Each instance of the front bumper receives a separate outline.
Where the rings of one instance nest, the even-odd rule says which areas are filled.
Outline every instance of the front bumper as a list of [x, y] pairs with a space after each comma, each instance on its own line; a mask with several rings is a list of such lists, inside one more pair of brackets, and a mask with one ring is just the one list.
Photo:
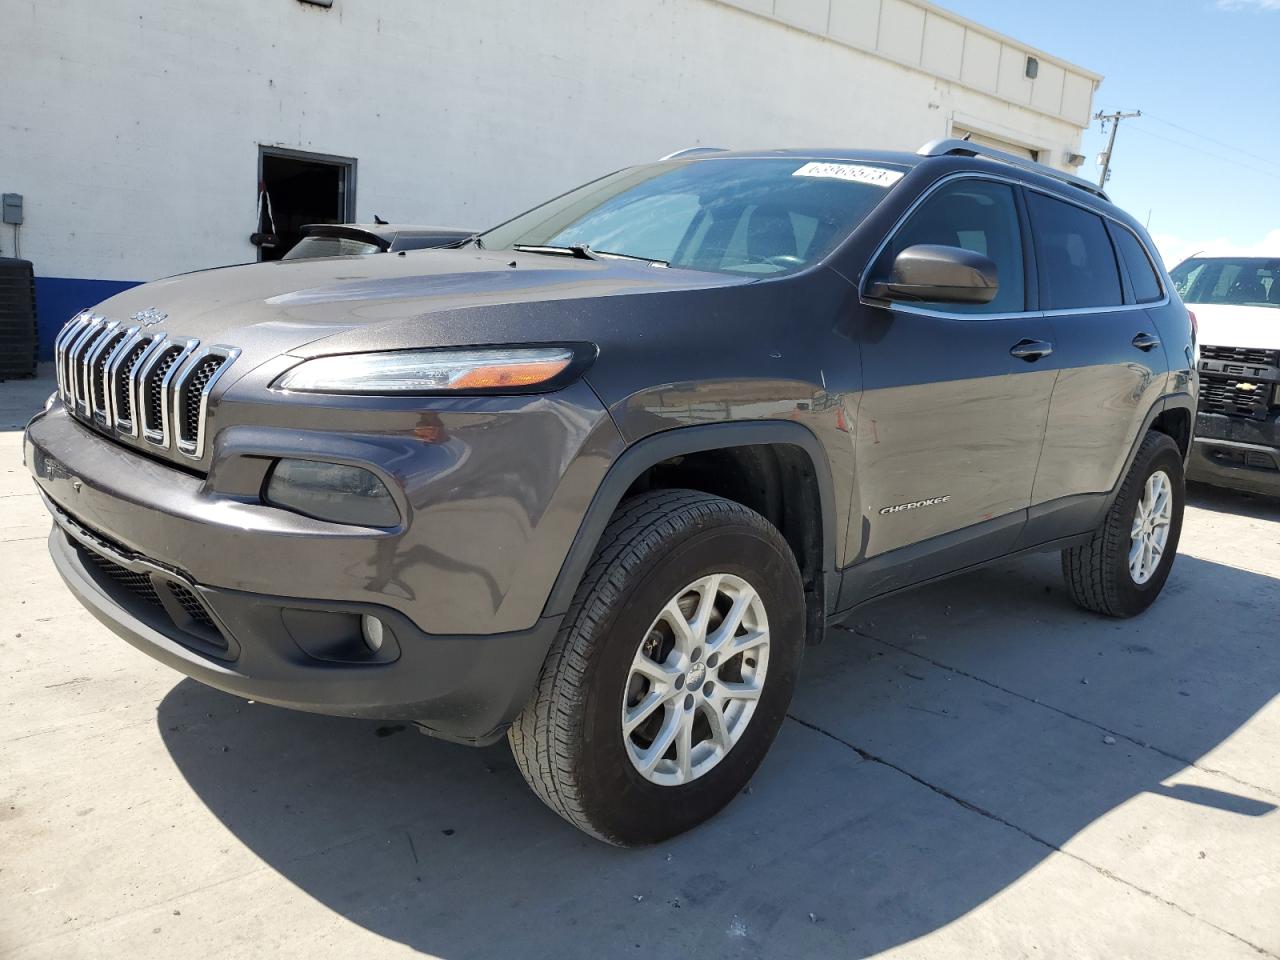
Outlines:
[[[542, 615], [546, 597], [581, 516], [572, 505], [597, 485], [616, 433], [603, 410], [600, 435], [580, 403], [545, 397], [527, 401], [504, 397], [441, 415], [429, 434], [325, 432], [246, 426], [219, 433], [217, 469], [206, 478], [123, 447], [74, 421], [58, 403], [32, 421], [24, 439], [24, 458], [56, 523], [49, 545], [61, 575], [90, 612], [130, 643], [187, 675], [235, 695], [311, 712], [413, 721], [441, 737], [479, 744], [498, 737], [532, 690], [561, 618]], [[263, 463], [295, 452], [299, 453], [354, 460], [380, 472], [400, 504], [404, 523], [390, 530], [342, 526], [264, 506], [258, 499]], [[523, 472], [511, 471], [508, 436], [522, 430], [524, 439], [540, 440], [548, 460], [527, 458]], [[364, 615], [377, 617], [386, 627], [386, 644], [373, 654], [359, 630]], [[574, 458], [572, 451], [589, 436], [591, 456]], [[492, 469], [497, 457], [506, 457], [506, 474]]]
[[[333, 715], [412, 721], [429, 733], [460, 742], [481, 745], [497, 739], [521, 708], [559, 626], [560, 617], [542, 618], [532, 630], [500, 635], [447, 637], [426, 635], [393, 609], [371, 605], [354, 606], [202, 587], [175, 570], [129, 553], [92, 533], [55, 507], [55, 523], [48, 545], [57, 570], [74, 594], [97, 619], [135, 647], [193, 679], [235, 695], [288, 708]], [[365, 613], [380, 617], [388, 628], [380, 659], [372, 655], [343, 661], [344, 650], [359, 650], [358, 617]], [[189, 613], [195, 606], [189, 601], [176, 607], [164, 592], [172, 582], [191, 591], [213, 626], [208, 630]], [[317, 634], [329, 633], [328, 650], [316, 646]]]
[[1215, 414], [1199, 413], [1196, 419], [1196, 428], [1187, 473], [1188, 479], [1213, 485], [1273, 496], [1280, 496], [1280, 414], [1263, 421]]

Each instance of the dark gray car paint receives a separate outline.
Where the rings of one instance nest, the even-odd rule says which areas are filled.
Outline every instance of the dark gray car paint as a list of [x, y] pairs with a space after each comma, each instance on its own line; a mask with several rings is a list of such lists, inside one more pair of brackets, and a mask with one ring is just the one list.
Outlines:
[[[405, 698], [395, 682], [371, 696], [366, 683], [317, 685], [305, 670], [268, 681], [248, 670], [211, 676], [180, 642], [164, 658], [185, 672], [244, 695], [322, 712], [413, 715], [443, 735], [481, 742], [512, 717], [537, 674], [523, 667], [491, 682], [488, 693], [467, 686], [493, 648], [484, 638], [522, 637], [520, 664], [539, 663], [611, 512], [636, 475], [658, 460], [715, 447], [786, 443], [804, 451], [818, 480], [826, 613], [833, 616], [877, 595], [1014, 552], [1088, 533], [1115, 489], [1142, 433], [1170, 405], [1194, 407], [1189, 323], [1175, 295], [1161, 305], [1094, 314], [1047, 315], [1034, 310], [1007, 319], [937, 318], [866, 301], [861, 292], [871, 255], [921, 193], [949, 175], [987, 176], [1065, 197], [1123, 223], [1150, 244], [1141, 226], [1109, 204], [1035, 173], [979, 159], [813, 150], [794, 157], [871, 159], [902, 164], [909, 172], [880, 205], [822, 264], [775, 280], [719, 275], [618, 260], [591, 261], [469, 248], [380, 257], [272, 263], [194, 274], [131, 289], [95, 309], [121, 320], [151, 305], [168, 312], [173, 332], [244, 351], [212, 395], [204, 460], [173, 462], [139, 442], [105, 439], [55, 404], [27, 428], [26, 457], [50, 502], [91, 528], [191, 578], [218, 616], [240, 609], [229, 597], [258, 595], [267, 609], [318, 604], [339, 611], [384, 608], [403, 618], [402, 666], [435, 637], [474, 639], [447, 663], [470, 707], [467, 720]], [[399, 398], [284, 394], [269, 385], [303, 358], [372, 350], [545, 342], [591, 342], [600, 352], [583, 380], [553, 394]], [[258, 496], [272, 458], [288, 455], [362, 464], [385, 479], [404, 518], [392, 531], [344, 527], [265, 506]], [[147, 650], [156, 644], [127, 611], [100, 604], [95, 612]], [[1011, 357], [1008, 349], [1023, 338], [1053, 341], [1055, 352], [1033, 363]], [[1160, 334], [1163, 348], [1143, 354], [1127, 342], [1139, 328]], [[880, 507], [945, 496], [943, 504], [883, 516]], [[69, 561], [59, 567], [81, 596], [93, 595]], [[249, 651], [260, 628], [241, 620], [240, 648]], [[371, 679], [388, 665], [343, 667]]]

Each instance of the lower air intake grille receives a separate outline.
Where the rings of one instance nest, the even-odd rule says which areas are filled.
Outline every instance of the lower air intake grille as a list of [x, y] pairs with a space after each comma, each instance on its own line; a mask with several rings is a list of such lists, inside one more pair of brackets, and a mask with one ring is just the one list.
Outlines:
[[137, 597], [162, 610], [163, 605], [154, 587], [151, 577], [147, 574], [134, 572], [91, 550], [86, 549], [83, 554], [100, 570], [115, 582]]
[[216, 628], [214, 622], [203, 606], [189, 589], [175, 581], [167, 581], [167, 587], [171, 594], [191, 619], [202, 626], [212, 629]]

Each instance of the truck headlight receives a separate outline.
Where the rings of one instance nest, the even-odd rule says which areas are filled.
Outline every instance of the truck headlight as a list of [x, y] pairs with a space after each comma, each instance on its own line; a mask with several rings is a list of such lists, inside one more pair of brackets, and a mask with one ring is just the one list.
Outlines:
[[370, 471], [360, 467], [334, 463], [293, 459], [280, 459], [272, 470], [265, 492], [265, 502], [314, 518], [338, 523], [377, 527], [392, 527], [400, 522], [399, 510], [382, 480]]
[[449, 393], [507, 393], [549, 389], [563, 384], [586, 363], [575, 363], [582, 353], [567, 346], [521, 348], [475, 348], [382, 352], [323, 357], [305, 361], [282, 375], [272, 386], [282, 390], [336, 394], [383, 395]]

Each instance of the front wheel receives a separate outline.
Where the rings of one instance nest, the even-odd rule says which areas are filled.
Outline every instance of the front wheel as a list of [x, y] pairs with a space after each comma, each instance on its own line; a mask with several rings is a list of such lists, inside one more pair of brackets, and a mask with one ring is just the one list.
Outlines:
[[1169, 574], [1178, 547], [1185, 499], [1182, 454], [1173, 440], [1167, 435], [1153, 432], [1146, 436], [1110, 510], [1089, 543], [1062, 551], [1063, 572], [1071, 598], [1082, 608], [1114, 617], [1130, 617], [1142, 612], [1158, 597]]
[[535, 694], [511, 728], [508, 736], [518, 767], [539, 798], [568, 821], [600, 839], [623, 846], [655, 842], [687, 830], [718, 812], [746, 786], [778, 731], [792, 695], [804, 644], [804, 596], [795, 558], [779, 531], [760, 515], [735, 502], [693, 491], [657, 491], [625, 502], [611, 522], [544, 665]]

